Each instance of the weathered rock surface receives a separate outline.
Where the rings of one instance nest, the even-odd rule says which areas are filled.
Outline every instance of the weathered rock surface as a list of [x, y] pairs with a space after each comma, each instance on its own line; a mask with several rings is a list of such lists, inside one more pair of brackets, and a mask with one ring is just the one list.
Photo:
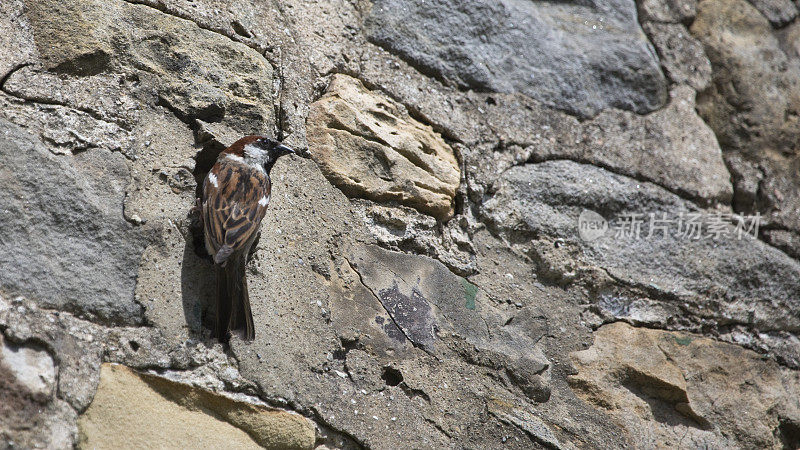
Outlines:
[[677, 84], [687, 84], [697, 91], [705, 89], [711, 81], [712, 71], [711, 65], [700, 42], [693, 37], [683, 24], [646, 22], [641, 25], [653, 43], [660, 58], [662, 66], [670, 80]]
[[642, 113], [660, 108], [666, 100], [666, 84], [652, 49], [639, 27], [634, 2], [625, 0], [578, 5], [552, 3], [505, 1], [493, 2], [440, 0], [432, 2], [414, 2], [402, 0], [380, 0], [373, 3], [366, 25], [369, 40], [398, 55], [423, 72], [463, 88], [509, 93], [519, 92], [560, 109], [584, 116], [590, 116], [605, 108], [614, 107]]
[[703, 43], [714, 67], [714, 84], [698, 103], [699, 111], [718, 136], [722, 145], [749, 154], [756, 154], [767, 151], [794, 153], [798, 142], [797, 117], [791, 112], [799, 110], [800, 94], [800, 64], [795, 58], [788, 58], [782, 49], [779, 39], [774, 35], [768, 22], [758, 11], [743, 0], [706, 0], [699, 4], [698, 15], [691, 28], [692, 33]]
[[482, 100], [485, 119], [495, 134], [498, 141], [462, 150], [468, 170], [468, 185], [474, 200], [478, 201], [504, 171], [515, 165], [548, 160], [565, 159], [596, 165], [617, 173], [652, 182], [704, 204], [730, 201], [732, 191], [730, 176], [723, 160], [716, 138], [711, 130], [694, 111], [694, 91], [685, 85], [672, 89], [670, 103], [663, 109], [643, 116], [615, 109], [606, 110], [593, 119], [581, 122], [515, 96], [493, 95]]
[[311, 155], [331, 182], [350, 196], [362, 197], [377, 201], [396, 201], [442, 219], [450, 218], [453, 213], [453, 201], [460, 179], [459, 167], [452, 149], [431, 128], [411, 118], [404, 107], [378, 92], [371, 92], [358, 80], [345, 75], [335, 75], [324, 96], [310, 105], [308, 124], [308, 137]]
[[[751, 448], [792, 448], [800, 445], [800, 404], [797, 399], [800, 386], [799, 375], [738, 346], [719, 342], [696, 335], [639, 328], [620, 322], [602, 326], [597, 330], [592, 348], [570, 354], [577, 373], [569, 378], [569, 383], [587, 402], [604, 410], [626, 431], [636, 445], [642, 447], [678, 446], [685, 447], [721, 446]], [[736, 389], [731, 389], [730, 382], [736, 379]]]
[[121, 211], [129, 171], [121, 154], [97, 149], [80, 153], [70, 160], [51, 154], [39, 140], [5, 120], [0, 119], [0, 157], [3, 161], [0, 176], [6, 182], [0, 194], [0, 225], [4, 235], [0, 245], [0, 264], [4, 269], [0, 275], [0, 285], [5, 292], [20, 294], [33, 298], [45, 305], [73, 311], [107, 321], [129, 324], [140, 323], [142, 310], [133, 297], [138, 263], [146, 237], [123, 219]]
[[768, 19], [773, 26], [778, 27], [785, 25], [793, 20], [798, 14], [798, 10], [794, 3], [790, 0], [749, 0], [752, 5], [764, 16]]
[[[704, 46], [714, 69], [713, 84], [698, 96], [698, 111], [717, 135], [733, 176], [735, 190], [734, 209], [746, 213], [760, 212], [768, 222], [764, 228], [782, 229], [796, 234], [800, 233], [800, 194], [797, 188], [799, 181], [797, 168], [800, 162], [800, 59], [792, 48], [798, 37], [790, 33], [774, 34], [768, 21], [754, 7], [742, 0], [708, 0], [700, 3], [697, 17], [690, 30]], [[794, 255], [800, 254], [796, 246], [787, 250]], [[779, 239], [777, 245], [787, 242]]]
[[[715, 448], [798, 447], [797, 370], [800, 366], [798, 255], [795, 92], [800, 30], [786, 2], [707, 0], [556, 2], [487, 2], [333, 1], [236, 2], [228, 0], [0, 1], [0, 372], [0, 448], [93, 446], [101, 428], [138, 439], [175, 426], [167, 444], [213, 446], [225, 435], [244, 443], [319, 448], [594, 448], [700, 446]], [[215, 313], [212, 268], [203, 253], [192, 208], [202, 180], [221, 148], [252, 132], [277, 137], [300, 151], [278, 162], [272, 172], [273, 196], [247, 273], [257, 340], [224, 345], [207, 338]], [[700, 213], [720, 236], [694, 239], [686, 232], [648, 235], [650, 212], [676, 220]], [[757, 239], [737, 236], [735, 212], [764, 217]], [[626, 214], [643, 214], [640, 236], [619, 232]], [[604, 223], [606, 228], [577, 228], [580, 215]], [[196, 416], [214, 435], [186, 432]], [[607, 323], [621, 320], [665, 332]], [[130, 401], [133, 389], [148, 401]], [[169, 419], [151, 425], [156, 412]]]
[[152, 375], [137, 373], [121, 365], [103, 364], [100, 373], [100, 383], [93, 403], [78, 422], [80, 430], [80, 446], [111, 448], [129, 447], [168, 448], [208, 445], [222, 447], [282, 449], [312, 449], [315, 441], [315, 429], [309, 420], [299, 415], [257, 406]]
[[[719, 223], [720, 234], [709, 236], [709, 226], [690, 229], [685, 225], [691, 214], [699, 214], [695, 206], [651, 184], [616, 175], [595, 167], [566, 161], [554, 161], [515, 167], [507, 171], [496, 186], [497, 191], [483, 206], [492, 227], [532, 257], [541, 277], [555, 283], [569, 283], [600, 268], [621, 287], [633, 288], [635, 292], [599, 289], [596, 299], [605, 314], [650, 324], [686, 326], [694, 330], [707, 323], [752, 327], [755, 332], [787, 332], [796, 334], [800, 327], [799, 317], [786, 311], [798, 311], [800, 264], [779, 251], [735, 229], [735, 222], [724, 220]], [[578, 238], [578, 218], [584, 210], [595, 211], [611, 223], [607, 232], [592, 241]], [[800, 349], [770, 349], [794, 367], [800, 367]], [[638, 227], [625, 218], [638, 213]], [[649, 215], [670, 221], [651, 224]], [[677, 222], [682, 216], [685, 223], [680, 229]]]
[[639, 15], [639, 19], [644, 22], [679, 23], [684, 23], [693, 19], [696, 14], [697, 0], [639, 0], [637, 3]]
[[534, 150], [535, 159], [567, 158], [582, 162], [589, 162], [622, 174], [651, 181], [670, 190], [698, 200], [702, 203], [728, 202], [732, 195], [728, 172], [725, 166], [714, 134], [694, 112], [694, 92], [686, 87], [678, 87], [671, 92], [671, 101], [665, 108], [641, 118], [630, 113], [612, 110], [601, 114], [592, 121], [584, 124], [582, 139], [586, 144], [568, 149], [558, 146]]
[[116, 0], [109, 2], [90, 1], [86, 2], [40, 1], [30, 2], [28, 15], [43, 64], [55, 72], [86, 76], [112, 71], [132, 72], [143, 79], [154, 78], [149, 84], [156, 87], [157, 102], [172, 110], [183, 120], [223, 121], [244, 134], [258, 129], [270, 133], [274, 128], [274, 109], [272, 99], [272, 66], [253, 49], [198, 27], [193, 22], [169, 16], [149, 7]]
[[52, 357], [46, 350], [28, 346], [20, 346], [7, 342], [0, 335], [0, 362], [16, 381], [35, 396], [47, 398], [52, 395], [57, 375]]

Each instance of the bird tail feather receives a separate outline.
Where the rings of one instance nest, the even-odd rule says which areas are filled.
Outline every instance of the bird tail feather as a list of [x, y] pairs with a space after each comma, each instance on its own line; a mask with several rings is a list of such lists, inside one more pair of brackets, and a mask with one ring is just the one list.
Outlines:
[[250, 305], [245, 270], [244, 258], [235, 258], [223, 266], [215, 264], [217, 284], [217, 316], [215, 334], [218, 339], [224, 342], [228, 340], [229, 332], [238, 331], [243, 339], [249, 341], [254, 340], [254, 325]]

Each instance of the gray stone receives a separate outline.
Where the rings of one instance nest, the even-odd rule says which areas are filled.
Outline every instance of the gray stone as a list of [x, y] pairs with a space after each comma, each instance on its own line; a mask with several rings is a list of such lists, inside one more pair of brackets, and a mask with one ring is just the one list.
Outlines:
[[272, 65], [253, 49], [201, 28], [190, 21], [175, 18], [148, 7], [120, 1], [104, 2], [66, 2], [48, 1], [31, 2], [28, 13], [38, 49], [45, 66], [55, 71], [84, 77], [114, 70], [133, 71], [156, 89], [156, 102], [170, 109], [183, 120], [223, 121], [243, 134], [250, 134], [255, 130], [269, 134], [274, 130], [274, 110], [272, 98]]
[[678, 84], [687, 84], [699, 92], [705, 89], [711, 81], [712, 71], [711, 65], [704, 51], [702, 44], [691, 35], [683, 24], [644, 23], [643, 28], [653, 43], [660, 58], [661, 64], [671, 81]]
[[0, 79], [7, 77], [11, 72], [25, 64], [32, 63], [35, 57], [35, 47], [32, 34], [24, 12], [24, 2], [20, 0], [9, 0], [0, 5]]
[[23, 294], [44, 305], [71, 310], [105, 321], [132, 324], [141, 322], [142, 307], [134, 301], [133, 295], [139, 258], [143, 249], [145, 235], [123, 219], [122, 203], [129, 172], [121, 154], [100, 150], [90, 150], [71, 157], [54, 156], [36, 139], [7, 121], [0, 119], [0, 155], [3, 161], [0, 177], [9, 181], [0, 193], [0, 228], [5, 230], [0, 252], [0, 262], [5, 269], [0, 276], [0, 284], [6, 292]]
[[471, 242], [465, 228], [467, 219], [463, 217], [449, 221], [441, 228], [433, 217], [422, 214], [408, 207], [382, 205], [367, 201], [354, 200], [354, 210], [381, 246], [391, 250], [427, 255], [440, 261], [457, 274], [465, 276], [475, 272], [475, 260]]
[[773, 26], [780, 27], [789, 23], [798, 15], [798, 10], [792, 0], [748, 0], [758, 11], [768, 19]]
[[499, 143], [467, 149], [463, 152], [468, 169], [469, 184], [474, 201], [480, 202], [483, 186], [489, 187], [509, 167], [531, 161], [566, 159], [597, 165], [614, 172], [653, 182], [671, 191], [705, 204], [728, 202], [732, 194], [730, 178], [714, 133], [695, 112], [694, 91], [687, 86], [678, 86], [672, 90], [670, 103], [660, 110], [644, 116], [615, 109], [606, 110], [593, 119], [582, 122], [513, 96], [491, 95], [492, 102], [484, 106], [488, 123], [497, 133]]
[[495, 403], [489, 403], [489, 412], [505, 422], [511, 423], [521, 428], [532, 437], [534, 441], [545, 446], [547, 448], [558, 449], [571, 448], [571, 446], [562, 446], [550, 428], [538, 417], [527, 411], [519, 409], [509, 409]]
[[442, 263], [422, 257], [387, 251], [374, 246], [357, 249], [350, 260], [366, 286], [375, 294], [394, 321], [410, 341], [428, 351], [435, 352], [437, 345], [437, 334], [441, 332], [454, 332], [475, 341], [484, 341], [488, 339], [488, 329], [479, 314], [483, 307], [476, 301], [477, 289], [466, 280], [454, 275]]
[[[719, 236], [708, 236], [716, 211], [704, 211], [654, 185], [615, 175], [598, 168], [566, 161], [555, 161], [515, 167], [504, 174], [493, 197], [486, 202], [483, 210], [493, 227], [535, 258], [541, 274], [553, 280], [563, 280], [565, 276], [586, 276], [596, 267], [600, 268], [619, 285], [634, 288], [638, 294], [623, 291], [611, 294], [618, 302], [606, 313], [615, 317], [626, 317], [637, 295], [648, 299], [644, 305], [662, 305], [668, 312], [670, 306], [679, 308], [680, 320], [697, 327], [706, 322], [721, 324], [742, 324], [756, 331], [784, 331], [795, 334], [800, 327], [799, 315], [786, 311], [800, 311], [800, 264], [783, 253], [735, 229], [735, 219], [724, 219], [719, 222]], [[578, 217], [585, 208], [597, 212], [611, 223], [605, 236], [589, 242], [578, 239]], [[675, 222], [682, 213], [685, 222], [693, 214], [703, 214], [704, 225], [699, 239], [692, 233], [679, 234], [676, 222], [670, 225], [667, 233], [648, 225], [651, 212], [657, 220], [665, 216]], [[639, 214], [641, 235], [620, 235], [618, 231], [629, 214]], [[780, 348], [771, 348], [766, 351], [800, 368], [800, 361]], [[657, 321], [662, 324], [673, 323], [674, 319], [667, 314]], [[559, 259], [567, 257], [573, 262], [563, 266]], [[555, 269], [556, 275], [547, 273]]]
[[696, 14], [697, 0], [638, 0], [639, 19], [643, 22], [682, 23], [692, 20]]
[[491, 3], [475, 1], [462, 2], [443, 0], [431, 2], [416, 2], [404, 0], [380, 0], [373, 3], [366, 25], [369, 40], [395, 53], [422, 71], [460, 87], [483, 91], [520, 92], [555, 107], [584, 116], [591, 116], [608, 107], [616, 107], [641, 113], [652, 111], [662, 106], [666, 99], [666, 84], [653, 50], [638, 25], [634, 3], [626, 0], [579, 6], [545, 2], [522, 2], [507, 0]]

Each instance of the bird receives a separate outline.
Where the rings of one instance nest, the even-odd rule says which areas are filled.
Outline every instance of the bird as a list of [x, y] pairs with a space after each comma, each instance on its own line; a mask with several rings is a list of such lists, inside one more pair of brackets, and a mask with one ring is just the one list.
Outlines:
[[243, 137], [221, 152], [203, 182], [202, 199], [197, 199], [197, 206], [200, 210], [205, 246], [213, 261], [216, 277], [216, 304], [217, 310], [214, 337], [224, 342], [228, 341], [230, 334], [237, 332], [245, 341], [253, 341], [255, 334], [245, 271], [245, 266], [270, 200], [271, 186], [270, 172], [278, 158], [284, 155], [296, 153], [293, 149], [271, 138], [257, 135]]

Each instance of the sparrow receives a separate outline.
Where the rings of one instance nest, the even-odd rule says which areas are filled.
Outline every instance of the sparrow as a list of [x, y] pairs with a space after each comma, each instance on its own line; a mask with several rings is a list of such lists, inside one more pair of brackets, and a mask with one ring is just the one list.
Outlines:
[[216, 276], [216, 298], [217, 314], [214, 336], [225, 343], [232, 331], [241, 332], [242, 338], [249, 341], [254, 339], [255, 335], [245, 272], [245, 267], [251, 247], [256, 238], [270, 199], [271, 189], [270, 171], [280, 156], [295, 153], [292, 149], [268, 137], [251, 135], [242, 138], [220, 153], [214, 165], [204, 179], [202, 201], [198, 199], [206, 249], [213, 259]]

